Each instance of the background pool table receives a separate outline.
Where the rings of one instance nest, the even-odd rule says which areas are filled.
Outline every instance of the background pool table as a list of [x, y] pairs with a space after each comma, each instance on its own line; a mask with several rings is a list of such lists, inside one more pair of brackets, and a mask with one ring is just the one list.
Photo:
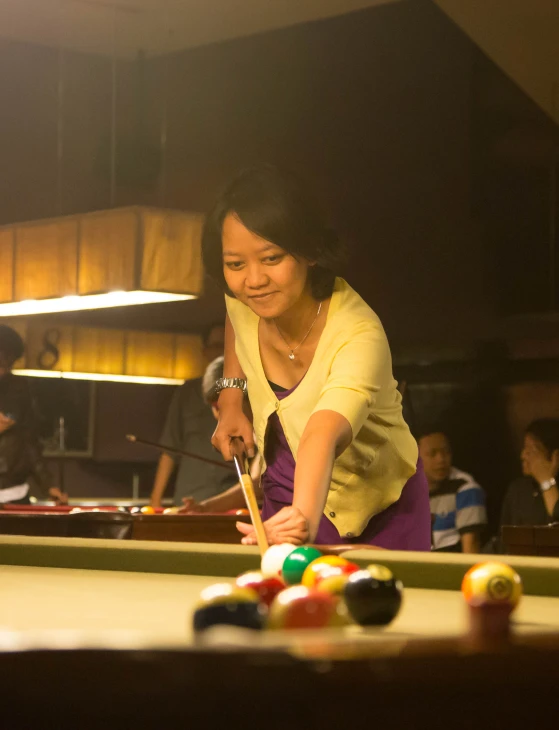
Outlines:
[[[194, 645], [190, 627], [193, 606], [201, 589], [216, 580], [229, 579], [260, 564], [256, 548], [230, 546], [1, 536], [0, 541], [0, 606], [2, 687], [0, 708], [33, 726], [32, 721], [57, 716], [55, 727], [135, 727], [174, 728], [197, 721], [212, 727], [245, 727], [248, 720], [266, 728], [327, 727], [363, 723], [367, 711], [371, 721], [384, 727], [414, 725], [431, 718], [430, 727], [438, 727], [432, 704], [447, 712], [449, 701], [459, 716], [455, 727], [506, 727], [497, 723], [496, 708], [499, 702], [522, 703], [532, 720], [545, 728], [546, 706], [537, 700], [557, 686], [548, 673], [559, 663], [559, 559], [510, 558], [523, 579], [526, 592], [513, 622], [522, 646], [495, 654], [471, 652], [462, 641], [469, 622], [459, 589], [463, 573], [480, 557], [354, 550], [350, 557], [360, 563], [378, 562], [390, 566], [406, 585], [403, 609], [392, 625], [380, 631], [313, 632], [311, 641], [273, 632], [241, 639], [235, 650]], [[500, 707], [502, 723], [516, 716], [511, 707]], [[477, 703], [486, 704], [474, 723]], [[469, 710], [459, 705], [469, 699]]]
[[65, 507], [49, 508], [49, 507], [17, 509], [11, 507], [0, 509], [0, 534], [54, 537], [71, 537], [170, 541], [208, 543], [239, 544], [241, 536], [236, 527], [236, 521], [250, 522], [249, 516], [232, 513], [198, 514], [162, 514], [148, 515], [119, 513], [116, 508], [103, 508], [99, 512], [90, 508], [76, 514], [70, 514], [71, 508]]

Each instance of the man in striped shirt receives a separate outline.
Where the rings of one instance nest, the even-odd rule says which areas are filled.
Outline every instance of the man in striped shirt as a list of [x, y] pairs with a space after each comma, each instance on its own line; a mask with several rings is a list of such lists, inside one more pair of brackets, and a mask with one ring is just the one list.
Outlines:
[[433, 551], [476, 553], [480, 551], [482, 533], [487, 523], [484, 491], [471, 475], [452, 466], [452, 454], [448, 436], [438, 428], [423, 433], [418, 440], [419, 452], [429, 484], [432, 521]]

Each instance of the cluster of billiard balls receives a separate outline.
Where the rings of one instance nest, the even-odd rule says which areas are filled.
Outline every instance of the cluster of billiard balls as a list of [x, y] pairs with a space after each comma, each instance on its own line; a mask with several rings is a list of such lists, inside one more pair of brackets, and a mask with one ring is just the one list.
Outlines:
[[141, 507], [137, 506], [127, 507], [119, 507], [118, 511], [123, 513], [127, 513], [135, 515], [144, 514], [144, 515], [148, 514], [151, 515], [155, 514], [155, 509], [148, 505]]
[[[123, 514], [137, 514], [152, 515], [156, 513], [155, 509], [150, 506], [142, 506], [144, 507], [134, 506], [131, 507], [119, 506], [116, 511]], [[71, 510], [69, 514], [88, 513], [111, 512], [114, 510], [101, 508], [85, 509], [77, 507]]]
[[340, 556], [324, 555], [314, 546], [272, 545], [262, 557], [261, 570], [244, 573], [237, 578], [234, 584], [220, 583], [212, 585], [202, 591], [193, 619], [194, 632], [199, 632], [217, 625], [230, 625], [253, 629], [317, 629], [340, 627], [354, 622], [363, 626], [386, 626], [397, 616], [402, 602], [403, 586], [385, 566], [375, 564], [362, 569], [356, 564]]

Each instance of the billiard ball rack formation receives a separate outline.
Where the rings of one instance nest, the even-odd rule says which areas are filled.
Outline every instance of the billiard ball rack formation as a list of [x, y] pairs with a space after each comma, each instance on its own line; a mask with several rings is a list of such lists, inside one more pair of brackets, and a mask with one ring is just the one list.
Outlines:
[[[316, 546], [272, 545], [261, 558], [261, 571], [253, 571], [238, 576], [235, 583], [215, 583], [203, 589], [193, 617], [193, 630], [196, 638], [207, 643], [206, 631], [222, 636], [224, 627], [226, 643], [231, 641], [231, 630], [278, 630], [296, 631], [341, 629], [352, 623], [361, 627], [378, 629], [391, 623], [399, 613], [404, 590], [403, 585], [385, 565], [371, 564], [364, 569], [341, 555], [323, 555]], [[474, 648], [511, 646], [510, 618], [522, 596], [522, 582], [517, 572], [505, 563], [490, 561], [475, 565], [466, 572], [462, 582], [462, 593], [469, 610], [470, 626], [465, 645]], [[254, 637], [246, 637], [249, 645]], [[325, 640], [321, 635], [319, 644]]]

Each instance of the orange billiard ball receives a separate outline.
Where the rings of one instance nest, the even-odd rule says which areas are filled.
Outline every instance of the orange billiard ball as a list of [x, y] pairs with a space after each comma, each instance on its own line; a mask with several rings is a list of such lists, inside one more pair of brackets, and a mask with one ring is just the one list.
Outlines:
[[146, 515], [151, 515], [155, 514], [155, 509], [152, 507], [148, 505], [141, 508], [140, 513]]
[[316, 585], [320, 574], [325, 568], [347, 566], [351, 562], [342, 557], [334, 555], [324, 555], [312, 561], [305, 570], [302, 577], [302, 584], [309, 588], [314, 588]]
[[482, 563], [478, 563], [468, 570], [463, 579], [461, 590], [466, 601], [470, 606], [491, 605], [508, 605], [512, 611], [517, 606], [522, 594], [522, 582], [517, 572], [505, 563], [494, 561], [490, 561]]

